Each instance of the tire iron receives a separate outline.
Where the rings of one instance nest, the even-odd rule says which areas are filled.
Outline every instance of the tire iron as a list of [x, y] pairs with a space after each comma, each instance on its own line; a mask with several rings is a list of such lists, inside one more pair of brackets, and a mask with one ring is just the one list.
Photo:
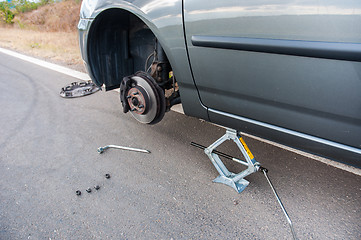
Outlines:
[[136, 148], [126, 147], [114, 145], [106, 145], [108, 146], [100, 147], [98, 148], [97, 151], [99, 154], [103, 153], [106, 149], [110, 148], [114, 148], [124, 150], [139, 152], [146, 153], [148, 154], [151, 153], [149, 150], [140, 149]]

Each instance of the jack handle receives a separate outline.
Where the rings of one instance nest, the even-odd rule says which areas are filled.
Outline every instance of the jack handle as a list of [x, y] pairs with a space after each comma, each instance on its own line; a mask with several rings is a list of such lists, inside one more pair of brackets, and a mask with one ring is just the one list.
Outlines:
[[267, 172], [268, 174], [268, 169], [265, 168], [261, 166], [259, 166], [259, 171], [264, 173], [264, 175], [268, 182], [279, 204], [284, 214], [291, 229], [291, 230], [293, 237], [294, 240], [298, 240], [297, 239], [292, 222], [285, 208], [282, 203], [282, 202], [277, 193], [273, 185], [268, 177]]

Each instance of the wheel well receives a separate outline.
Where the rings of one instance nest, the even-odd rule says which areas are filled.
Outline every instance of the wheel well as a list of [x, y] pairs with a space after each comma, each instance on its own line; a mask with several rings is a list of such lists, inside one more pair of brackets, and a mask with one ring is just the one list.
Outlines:
[[113, 8], [104, 11], [97, 16], [93, 22], [89, 31], [87, 48], [88, 56], [88, 63], [96, 84], [100, 86], [104, 84], [106, 90], [119, 88], [124, 78], [134, 74], [140, 71], [144, 72], [154, 79], [154, 82], [161, 91], [162, 96], [165, 100], [166, 112], [174, 105], [180, 103], [180, 98], [178, 86], [169, 61], [161, 45], [151, 30], [140, 18], [125, 10]]
[[108, 9], [98, 15], [92, 24], [88, 37], [88, 57], [89, 65], [96, 82], [100, 85], [105, 84], [107, 90], [117, 88], [124, 77], [132, 74], [138, 71], [145, 71], [145, 63], [147, 59], [154, 51], [157, 40], [154, 34], [144, 22], [128, 11], [120, 9]]

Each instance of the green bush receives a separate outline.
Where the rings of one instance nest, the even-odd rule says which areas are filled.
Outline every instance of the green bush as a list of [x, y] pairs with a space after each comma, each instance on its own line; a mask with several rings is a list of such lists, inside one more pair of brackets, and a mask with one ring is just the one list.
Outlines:
[[7, 2], [0, 2], [0, 11], [1, 21], [5, 22], [5, 23], [9, 24], [13, 23], [13, 20], [15, 15], [11, 9], [15, 8], [13, 7], [15, 6], [11, 3]]
[[48, 1], [30, 2], [32, 1], [24, 0], [14, 0], [15, 9], [17, 13], [23, 13], [28, 12], [34, 10], [35, 10], [40, 6], [47, 4]]
[[0, 21], [2, 21], [9, 24], [13, 23], [13, 20], [16, 14], [23, 13], [35, 10], [39, 7], [48, 4], [52, 3], [56, 0], [41, 0], [37, 2], [35, 2], [27, 0], [14, 0], [10, 3], [6, 1], [0, 3], [0, 17], [1, 17]]

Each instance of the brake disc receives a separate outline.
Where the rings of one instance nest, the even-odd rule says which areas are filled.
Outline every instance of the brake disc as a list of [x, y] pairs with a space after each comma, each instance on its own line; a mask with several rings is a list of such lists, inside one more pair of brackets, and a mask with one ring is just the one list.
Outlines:
[[157, 105], [157, 114], [156, 118], [149, 124], [155, 124], [161, 121], [163, 118], [165, 114], [166, 110], [166, 103], [164, 91], [157, 83], [151, 75], [145, 72], [137, 72], [137, 75], [141, 76], [149, 82], [155, 89], [158, 94], [160, 100]]
[[164, 116], [165, 112], [165, 98], [163, 90], [158, 86], [154, 79], [148, 74], [144, 72], [137, 72], [135, 75], [131, 76], [131, 86], [128, 90], [126, 96], [130, 109], [132, 116], [138, 121], [142, 123], [150, 124], [154, 124], [159, 122]]

